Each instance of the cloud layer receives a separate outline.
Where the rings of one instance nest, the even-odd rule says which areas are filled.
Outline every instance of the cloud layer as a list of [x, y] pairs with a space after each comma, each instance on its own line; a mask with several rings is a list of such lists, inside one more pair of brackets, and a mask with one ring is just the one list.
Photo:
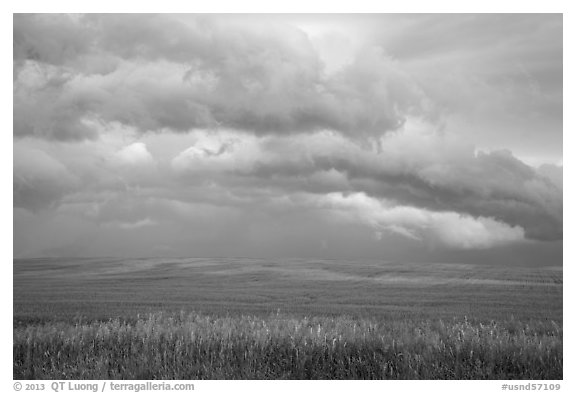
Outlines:
[[425, 113], [431, 110], [422, 91], [382, 49], [368, 46], [359, 50], [352, 63], [335, 73], [327, 75], [316, 52], [304, 32], [286, 25], [252, 25], [199, 17], [185, 24], [167, 16], [133, 15], [128, 16], [96, 15], [77, 17], [38, 15], [17, 15], [14, 22], [15, 102], [16, 134], [59, 139], [91, 138], [95, 134], [86, 121], [120, 122], [143, 131], [159, 131], [165, 128], [183, 132], [197, 128], [231, 128], [259, 134], [286, 134], [331, 129], [355, 138], [379, 135], [399, 128], [408, 113]]
[[[398, 247], [400, 257], [410, 258], [424, 248], [429, 253], [499, 249], [561, 243], [563, 235], [563, 175], [561, 151], [561, 44], [557, 34], [563, 23], [557, 16], [320, 16], [204, 16], [150, 15], [14, 15], [14, 169], [15, 246], [22, 255], [120, 252], [138, 248], [154, 253], [198, 250], [217, 253], [224, 237], [230, 254], [309, 252], [327, 253], [329, 239], [361, 254], [374, 243]], [[36, 242], [51, 226], [62, 231]], [[153, 237], [155, 245], [141, 241], [142, 237]]]
[[[302, 137], [282, 138], [269, 138], [263, 141], [245, 139], [241, 141], [235, 136], [215, 138], [206, 143], [206, 134], [192, 147], [179, 154], [172, 162], [174, 169], [190, 180], [211, 178], [224, 184], [236, 183], [241, 179], [247, 184], [276, 188], [286, 192], [303, 191], [314, 193], [345, 192], [363, 192], [372, 196], [433, 211], [450, 211], [478, 217], [492, 217], [514, 226], [520, 226], [525, 229], [527, 237], [542, 240], [557, 240], [562, 238], [562, 188], [555, 180], [516, 159], [509, 151], [481, 152], [475, 153], [472, 147], [450, 138], [406, 132], [381, 139], [375, 146], [367, 148], [331, 133], [325, 132]], [[211, 149], [221, 154], [207, 154], [204, 145], [212, 143]], [[554, 167], [560, 174], [562, 168]]]

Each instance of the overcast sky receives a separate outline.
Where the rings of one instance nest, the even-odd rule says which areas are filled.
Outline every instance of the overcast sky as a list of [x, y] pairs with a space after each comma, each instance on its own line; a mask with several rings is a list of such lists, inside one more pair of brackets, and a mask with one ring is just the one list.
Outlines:
[[562, 83], [562, 16], [558, 14], [377, 15], [14, 15], [14, 256], [204, 256], [374, 258], [399, 262], [459, 262], [540, 265], [562, 265]]

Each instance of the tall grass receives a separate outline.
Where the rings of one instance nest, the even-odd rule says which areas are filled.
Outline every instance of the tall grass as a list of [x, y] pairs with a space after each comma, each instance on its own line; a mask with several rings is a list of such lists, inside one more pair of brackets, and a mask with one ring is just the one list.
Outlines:
[[483, 323], [465, 320], [439, 321], [396, 321], [379, 324], [374, 321], [345, 318], [299, 318], [277, 315], [262, 318], [249, 316], [223, 317], [181, 313], [168, 315], [154, 314], [131, 321], [112, 320], [105, 322], [52, 323], [14, 328], [13, 375], [15, 379], [562, 379], [562, 327], [553, 322], [522, 322], [514, 321]]

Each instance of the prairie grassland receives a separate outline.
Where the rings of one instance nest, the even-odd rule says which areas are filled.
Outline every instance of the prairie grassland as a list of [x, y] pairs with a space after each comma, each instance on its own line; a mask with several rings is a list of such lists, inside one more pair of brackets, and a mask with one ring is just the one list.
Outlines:
[[14, 261], [14, 378], [61, 379], [182, 379], [321, 378], [366, 379], [371, 378], [424, 379], [557, 379], [562, 378], [562, 269], [434, 264], [424, 265], [361, 261], [281, 260], [186, 258], [108, 259], [31, 259]]
[[129, 323], [116, 319], [105, 322], [77, 323], [51, 323], [14, 329], [14, 379], [562, 379], [562, 328], [554, 322], [524, 323], [517, 321], [482, 323], [460, 320], [413, 323], [398, 321], [381, 324], [370, 320], [361, 320], [344, 317], [324, 318], [295, 318], [278, 314], [265, 317], [238, 316], [232, 317], [213, 317], [196, 313], [152, 314]]
[[199, 311], [210, 315], [268, 315], [277, 311], [296, 316], [331, 316], [348, 315], [360, 318], [376, 318], [380, 320], [417, 320], [436, 318], [451, 319], [465, 316], [486, 321], [507, 319], [511, 316], [518, 320], [553, 320], [562, 323], [562, 270], [445, 264], [395, 264], [378, 261], [354, 261], [271, 259], [267, 260], [232, 258], [61, 259], [14, 260], [14, 325], [53, 321], [70, 321], [79, 316], [92, 320], [107, 320], [111, 318], [133, 318], [138, 314], [161, 312]]

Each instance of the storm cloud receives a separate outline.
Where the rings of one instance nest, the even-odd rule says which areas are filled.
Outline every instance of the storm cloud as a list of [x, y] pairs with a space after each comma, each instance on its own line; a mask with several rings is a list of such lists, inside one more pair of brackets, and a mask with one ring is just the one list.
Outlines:
[[[15, 115], [18, 125], [17, 134], [59, 139], [90, 138], [95, 134], [85, 120], [114, 121], [135, 127], [143, 132], [167, 129], [184, 132], [191, 129], [227, 127], [259, 134], [286, 134], [332, 129], [352, 137], [365, 137], [384, 134], [401, 126], [407, 113], [424, 113], [431, 110], [421, 89], [381, 48], [369, 47], [360, 49], [351, 64], [331, 75], [324, 72], [322, 63], [305, 33], [287, 25], [233, 23], [215, 18], [198, 17], [185, 24], [167, 16], [133, 15], [128, 16], [100, 15], [77, 17], [38, 15], [21, 15], [14, 18], [15, 96]], [[40, 106], [41, 112], [33, 111]]]
[[[344, 192], [362, 192], [376, 198], [382, 198], [434, 211], [451, 211], [476, 216], [491, 217], [525, 229], [527, 237], [542, 240], [557, 240], [562, 238], [562, 189], [557, 182], [561, 168], [548, 165], [548, 175], [519, 161], [509, 151], [475, 152], [472, 147], [444, 137], [406, 133], [385, 137], [370, 149], [329, 133], [318, 133], [305, 137], [276, 139], [269, 138], [259, 143], [254, 140], [242, 142], [237, 136], [211, 138], [202, 133], [196, 143], [173, 159], [173, 168], [187, 179], [212, 179], [223, 184], [237, 185], [241, 178], [246, 184], [273, 187], [287, 193], [301, 191], [313, 193]], [[209, 154], [218, 150], [221, 154]]]
[[[195, 249], [210, 254], [333, 256], [345, 249], [373, 257], [380, 254], [410, 259], [425, 252], [440, 255], [451, 250], [504, 250], [550, 244], [561, 248], [563, 217], [562, 118], [562, 19], [560, 15], [147, 15], [40, 15], [14, 15], [14, 169], [15, 247], [20, 255], [106, 254], [108, 250], [139, 254], [188, 254]], [[34, 241], [52, 226], [63, 230], [57, 240]], [[399, 251], [384, 251], [396, 243]]]

